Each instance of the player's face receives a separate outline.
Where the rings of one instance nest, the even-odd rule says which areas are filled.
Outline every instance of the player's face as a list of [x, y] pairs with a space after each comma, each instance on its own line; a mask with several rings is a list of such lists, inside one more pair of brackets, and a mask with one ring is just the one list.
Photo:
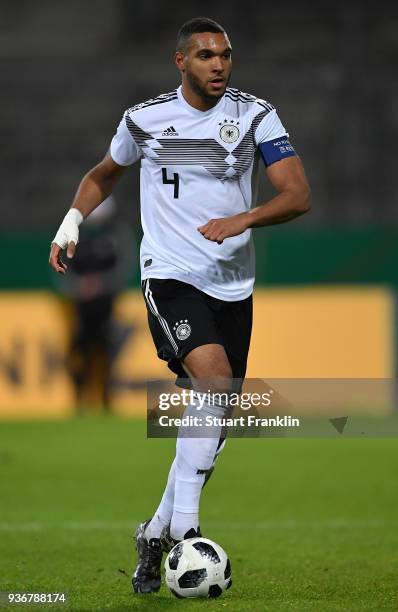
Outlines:
[[222, 97], [230, 79], [232, 69], [231, 46], [227, 35], [223, 33], [197, 33], [192, 35], [185, 53], [181, 55], [181, 67], [189, 85], [194, 92], [201, 97], [207, 100], [215, 100]]

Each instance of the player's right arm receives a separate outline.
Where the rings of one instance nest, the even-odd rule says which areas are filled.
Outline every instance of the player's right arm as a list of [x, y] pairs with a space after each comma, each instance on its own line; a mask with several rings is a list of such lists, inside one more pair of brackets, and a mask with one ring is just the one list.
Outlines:
[[71, 207], [60, 226], [52, 243], [49, 260], [50, 266], [57, 272], [63, 274], [67, 271], [67, 266], [61, 259], [61, 252], [67, 248], [67, 257], [73, 257], [78, 240], [79, 228], [80, 223], [103, 201], [111, 194], [116, 183], [125, 170], [126, 166], [121, 166], [114, 161], [109, 152], [102, 161], [88, 172], [83, 178], [79, 186]]
[[101, 162], [89, 171], [83, 178], [79, 186], [71, 207], [60, 226], [51, 246], [49, 261], [50, 266], [58, 273], [65, 274], [67, 266], [61, 259], [62, 250], [67, 250], [67, 257], [73, 257], [78, 241], [79, 226], [85, 218], [111, 194], [116, 183], [129, 165], [137, 161], [141, 156], [142, 152], [130, 134], [126, 125], [126, 111], [112, 140], [110, 150]]

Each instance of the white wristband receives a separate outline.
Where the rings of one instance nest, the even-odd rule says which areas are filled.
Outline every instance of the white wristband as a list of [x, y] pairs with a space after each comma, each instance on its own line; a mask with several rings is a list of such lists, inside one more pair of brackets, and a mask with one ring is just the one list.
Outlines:
[[83, 220], [83, 215], [79, 210], [75, 208], [71, 208], [66, 215], [63, 220], [52, 242], [55, 243], [63, 249], [67, 248], [69, 243], [73, 241], [76, 245], [78, 243], [79, 233], [79, 226]]

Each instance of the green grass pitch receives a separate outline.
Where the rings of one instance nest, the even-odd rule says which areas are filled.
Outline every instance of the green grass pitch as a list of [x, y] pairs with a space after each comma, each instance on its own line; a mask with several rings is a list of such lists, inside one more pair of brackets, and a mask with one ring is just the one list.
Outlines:
[[[217, 600], [176, 600], [163, 585], [158, 595], [132, 595], [129, 578], [135, 562], [132, 535], [136, 523], [150, 516], [158, 503], [173, 454], [174, 440], [147, 440], [145, 422], [111, 417], [89, 417], [62, 422], [0, 423], [0, 590], [53, 592], [66, 591], [70, 597], [68, 606], [42, 606], [37, 609], [102, 610], [126, 611], [217, 610], [263, 612], [398, 611], [398, 448], [396, 439], [230, 439], [202, 498], [201, 527], [204, 535], [222, 544], [231, 558], [233, 587]], [[1, 608], [28, 610], [32, 606]]]

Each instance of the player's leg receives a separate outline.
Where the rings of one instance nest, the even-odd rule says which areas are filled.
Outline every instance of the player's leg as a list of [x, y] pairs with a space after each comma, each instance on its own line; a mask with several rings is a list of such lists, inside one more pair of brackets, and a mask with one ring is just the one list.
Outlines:
[[[214, 326], [214, 314], [209, 307], [207, 296], [190, 285], [174, 280], [152, 279], [143, 283], [143, 291], [148, 311], [148, 322], [159, 356], [167, 360], [171, 369], [181, 377], [189, 378], [196, 375], [202, 377], [213, 375], [219, 379], [226, 369], [227, 379], [232, 375], [225, 352], [217, 342], [221, 339]], [[146, 530], [148, 537], [159, 537], [166, 521], [170, 523], [173, 507], [174, 483], [174, 463], [170, 470], [165, 491], [159, 506]], [[189, 334], [183, 338], [178, 332], [178, 323], [188, 323]], [[207, 482], [211, 470], [204, 476]]]
[[[217, 426], [205, 428], [210, 437], [197, 437], [198, 432], [193, 428], [180, 428], [176, 444], [175, 475], [174, 504], [170, 527], [170, 535], [173, 542], [193, 535], [199, 531], [199, 508], [201, 492], [207, 476], [213, 468], [216, 459], [223, 446], [223, 427]], [[231, 391], [232, 379], [232, 370], [227, 356], [224, 347], [218, 344], [206, 344], [198, 347], [191, 351], [183, 360], [183, 365], [198, 391], [214, 393], [227, 394]], [[205, 402], [201, 408], [201, 414], [204, 419], [208, 415], [224, 417], [226, 405], [216, 405], [212, 403]], [[191, 406], [186, 410], [195, 414], [196, 406]]]
[[[210, 383], [211, 392], [228, 392], [231, 387], [232, 375], [240, 380], [244, 378], [251, 327], [251, 298], [240, 302], [226, 303], [207, 296], [190, 285], [174, 280], [153, 280], [142, 283], [148, 312], [149, 326], [160, 358], [168, 361], [169, 368], [180, 377], [189, 377], [196, 382], [205, 381], [206, 392]], [[132, 580], [135, 592], [156, 592], [160, 586], [160, 567], [162, 555], [159, 534], [161, 524], [169, 519], [173, 524], [173, 536], [177, 539], [194, 535], [198, 528], [199, 501], [202, 488], [211, 473], [218, 455], [224, 447], [223, 431], [219, 428], [211, 433], [209, 438], [199, 438], [183, 435], [178, 436], [176, 458], [170, 471], [166, 489], [159, 507], [152, 521], [146, 521], [139, 526], [136, 533], [138, 564]], [[212, 405], [201, 408], [205, 413], [223, 415], [226, 407]], [[163, 536], [161, 542], [172, 545], [175, 541], [169, 535], [169, 542]], [[189, 333], [179, 334], [179, 323]], [[228, 334], [234, 339], [229, 343]], [[187, 411], [196, 409], [190, 406]], [[242, 323], [241, 317], [247, 317]]]
[[[230, 303], [211, 300], [217, 328], [222, 338], [223, 345], [207, 345], [201, 346], [190, 352], [182, 362], [192, 380], [204, 382], [204, 392], [209, 386], [213, 392], [239, 391], [245, 377], [252, 326], [252, 296], [243, 300]], [[170, 529], [171, 538], [169, 543], [181, 538], [185, 529], [192, 530], [199, 524], [199, 501], [202, 487], [210, 475], [213, 470], [215, 462], [225, 443], [221, 431], [213, 430], [213, 438], [178, 437], [177, 442], [177, 456], [175, 462], [175, 475], [174, 508]], [[224, 415], [224, 406], [208, 406], [204, 405], [202, 409], [204, 413]], [[219, 442], [214, 454], [215, 438]], [[202, 486], [198, 484], [198, 479], [202, 479]], [[191, 508], [187, 505], [190, 499], [192, 504]], [[201, 473], [195, 475], [195, 469]], [[210, 464], [210, 457], [214, 458]], [[205, 471], [205, 478], [201, 475]], [[187, 477], [190, 482], [186, 484]]]
[[[160, 503], [152, 518], [149, 523], [146, 523], [145, 534], [148, 539], [155, 538], [160, 538], [166, 527], [169, 527], [173, 513], [175, 486], [175, 459], [174, 459], [168, 475], [167, 483]], [[206, 485], [214, 470], [216, 462], [225, 445], [225, 438], [218, 439], [218, 443], [211, 467], [206, 471], [202, 488]]]
[[[184, 366], [186, 370], [193, 378], [197, 378], [205, 381], [206, 390], [207, 392], [209, 375], [212, 374], [211, 380], [213, 383], [213, 390], [225, 390], [229, 389], [229, 381], [232, 373], [224, 350], [222, 346], [213, 344], [209, 344], [195, 349], [188, 355], [184, 361]], [[174, 460], [169, 473], [166, 487], [161, 501], [152, 519], [146, 528], [145, 532], [148, 538], [159, 538], [164, 528], [170, 524], [173, 512], [175, 482], [176, 460]], [[225, 440], [216, 434], [216, 439], [217, 443], [211, 441], [211, 463], [210, 467], [203, 468], [203, 486], [206, 484], [214, 468], [215, 463], [224, 446]], [[180, 447], [185, 443], [177, 441], [177, 447]]]
[[161, 501], [150, 522], [146, 528], [145, 533], [148, 538], [160, 538], [163, 529], [169, 525], [173, 511], [174, 499], [175, 477], [175, 461], [174, 459], [169, 472], [167, 482]]
[[[180, 377], [188, 376], [182, 367], [181, 360], [194, 349], [204, 344], [216, 344], [220, 340], [214, 325], [214, 317], [207, 304], [204, 294], [193, 287], [179, 281], [152, 279], [143, 282], [143, 291], [147, 308], [149, 327], [160, 358], [167, 361], [170, 368]], [[165, 491], [159, 506], [152, 520], [145, 521], [138, 527], [135, 536], [138, 555], [138, 563], [132, 578], [134, 592], [156, 592], [160, 587], [160, 569], [162, 554], [160, 539], [161, 526], [165, 522], [170, 523], [173, 511], [175, 480], [175, 468], [171, 467]], [[179, 324], [190, 333], [183, 335], [179, 332]]]

